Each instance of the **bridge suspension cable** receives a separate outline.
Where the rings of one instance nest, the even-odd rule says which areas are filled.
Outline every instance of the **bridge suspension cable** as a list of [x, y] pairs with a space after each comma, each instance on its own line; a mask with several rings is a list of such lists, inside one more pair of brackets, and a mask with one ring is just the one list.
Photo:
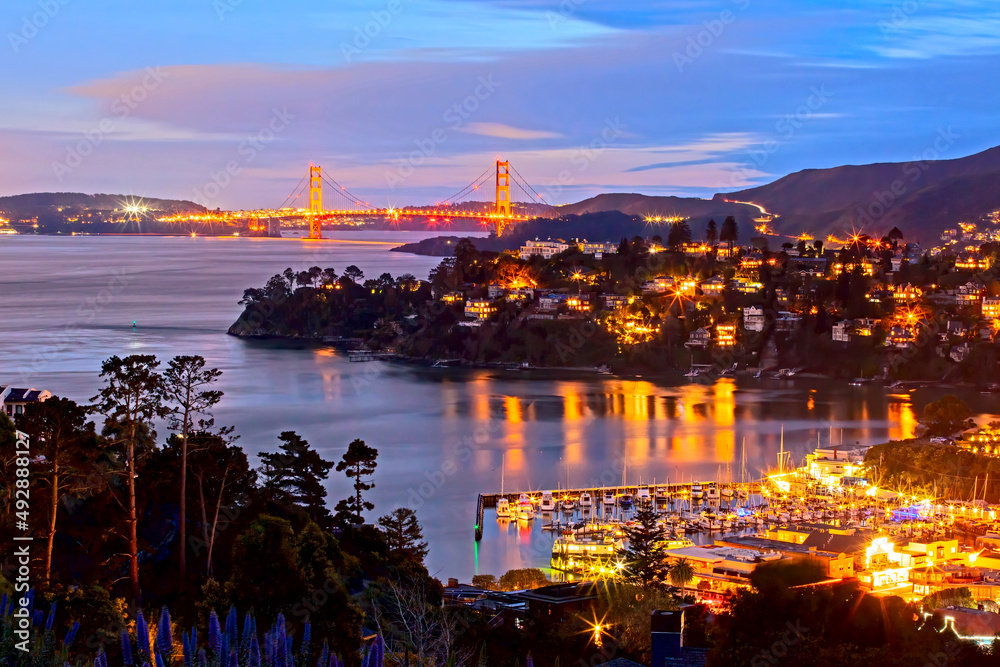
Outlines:
[[288, 204], [290, 200], [296, 199], [300, 196], [302, 187], [308, 177], [307, 173], [293, 189], [291, 193], [282, 204], [278, 208], [279, 210], [284, 208]]
[[550, 209], [557, 211], [555, 207], [548, 203], [544, 199], [517, 171], [512, 165], [510, 169], [514, 176], [514, 182], [526, 197], [533, 203], [540, 202]]
[[455, 194], [442, 201], [446, 205], [454, 203], [463, 197], [477, 190], [488, 180], [493, 177], [495, 167], [491, 166], [485, 170], [482, 174], [471, 183], [460, 190]]
[[363, 201], [351, 193], [343, 186], [323, 172], [322, 177], [325, 182], [335, 188], [336, 193], [359, 208], [366, 209], [372, 209], [373, 207], [367, 202]]

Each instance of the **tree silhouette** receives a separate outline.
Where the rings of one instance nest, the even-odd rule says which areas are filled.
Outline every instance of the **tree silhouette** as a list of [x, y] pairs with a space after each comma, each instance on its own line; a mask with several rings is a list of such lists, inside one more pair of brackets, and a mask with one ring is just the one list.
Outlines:
[[324, 483], [333, 465], [333, 461], [326, 461], [314, 450], [309, 447], [309, 443], [294, 431], [284, 431], [279, 436], [279, 452], [259, 454], [263, 465], [261, 471], [263, 489], [272, 496], [300, 506], [321, 526], [330, 527], [330, 515], [325, 503], [327, 493]]
[[422, 531], [415, 512], [408, 508], [398, 508], [391, 513], [380, 517], [377, 523], [389, 546], [390, 557], [397, 563], [407, 560], [422, 562], [428, 551], [427, 544], [423, 539]]
[[169, 411], [163, 405], [163, 378], [156, 372], [159, 362], [154, 355], [131, 355], [123, 359], [114, 355], [103, 363], [100, 377], [104, 379], [104, 386], [98, 394], [90, 399], [94, 402], [94, 409], [105, 415], [107, 420], [106, 429], [110, 430], [123, 442], [128, 494], [128, 535], [131, 585], [135, 604], [142, 604], [139, 580], [136, 492], [135, 487], [137, 446], [143, 438], [155, 441], [155, 431], [152, 426], [153, 419], [165, 417]]
[[221, 400], [223, 392], [205, 388], [216, 382], [223, 372], [215, 368], [205, 369], [206, 361], [201, 355], [193, 356], [176, 356], [170, 361], [164, 375], [165, 399], [175, 404], [170, 422], [170, 428], [181, 433], [181, 461], [179, 530], [180, 538], [179, 568], [181, 581], [186, 579], [186, 532], [188, 445], [189, 434], [195, 417], [199, 415], [209, 417], [211, 408]]
[[374, 509], [374, 504], [363, 499], [362, 492], [374, 488], [374, 482], [367, 482], [363, 479], [373, 474], [376, 468], [378, 453], [377, 449], [367, 446], [363, 440], [355, 439], [350, 444], [341, 461], [337, 463], [336, 468], [337, 472], [344, 472], [350, 478], [354, 479], [355, 496], [340, 501], [337, 506], [335, 521], [340, 525], [360, 524], [364, 522], [363, 511]]
[[82, 488], [88, 470], [94, 462], [99, 450], [99, 445], [93, 422], [87, 422], [88, 409], [69, 399], [54, 396], [45, 401], [28, 404], [24, 413], [18, 417], [18, 427], [30, 436], [34, 453], [40, 456], [41, 473], [49, 489], [49, 505], [48, 532], [43, 580], [47, 587], [50, 581], [53, 546], [56, 533], [59, 501], [62, 496], [79, 492]]
[[655, 510], [650, 506], [643, 506], [637, 510], [634, 517], [635, 523], [631, 526], [627, 526], [624, 530], [628, 543], [628, 548], [625, 552], [625, 566], [627, 577], [640, 586], [652, 586], [661, 583], [668, 569], [663, 550], [663, 543], [665, 539], [665, 529], [658, 524]]

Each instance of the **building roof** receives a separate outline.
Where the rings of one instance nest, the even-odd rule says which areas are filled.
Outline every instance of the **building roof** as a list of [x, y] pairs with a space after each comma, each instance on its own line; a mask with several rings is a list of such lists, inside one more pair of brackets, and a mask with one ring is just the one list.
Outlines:
[[872, 535], [865, 533], [857, 533], [853, 535], [845, 535], [815, 531], [801, 544], [806, 547], [814, 547], [818, 550], [853, 554], [862, 552], [871, 543]]
[[[3, 402], [16, 403], [21, 403], [36, 402], [42, 399], [43, 390], [37, 390], [33, 388], [20, 388], [10, 387], [5, 397], [2, 398]], [[0, 386], [0, 395], [8, 387]]]
[[632, 661], [624, 658], [617, 658], [613, 660], [599, 665], [596, 667], [644, 667], [638, 663]]

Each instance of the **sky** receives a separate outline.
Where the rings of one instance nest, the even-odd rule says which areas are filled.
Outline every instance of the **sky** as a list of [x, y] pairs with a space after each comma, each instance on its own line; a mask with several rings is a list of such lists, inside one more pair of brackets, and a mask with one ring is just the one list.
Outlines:
[[941, 158], [958, 158], [1000, 144], [1000, 5], [994, 0], [677, 0], [338, 0], [330, 2], [244, 0], [5, 0], [0, 15], [0, 195], [34, 192], [89, 192], [186, 199], [225, 209], [279, 207], [315, 163], [349, 191], [379, 207], [441, 202], [482, 174], [497, 158], [506, 159], [548, 204], [563, 204], [605, 192], [704, 196], [759, 185], [801, 169], [909, 160], [923, 153], [943, 130], [958, 138]]

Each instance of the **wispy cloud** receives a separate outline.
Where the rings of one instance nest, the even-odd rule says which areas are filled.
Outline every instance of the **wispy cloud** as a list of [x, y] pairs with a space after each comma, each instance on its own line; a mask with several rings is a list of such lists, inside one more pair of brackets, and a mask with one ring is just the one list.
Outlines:
[[555, 132], [523, 129], [500, 123], [486, 122], [472, 122], [458, 129], [466, 133], [489, 137], [518, 140], [529, 140], [561, 138], [563, 135]]

